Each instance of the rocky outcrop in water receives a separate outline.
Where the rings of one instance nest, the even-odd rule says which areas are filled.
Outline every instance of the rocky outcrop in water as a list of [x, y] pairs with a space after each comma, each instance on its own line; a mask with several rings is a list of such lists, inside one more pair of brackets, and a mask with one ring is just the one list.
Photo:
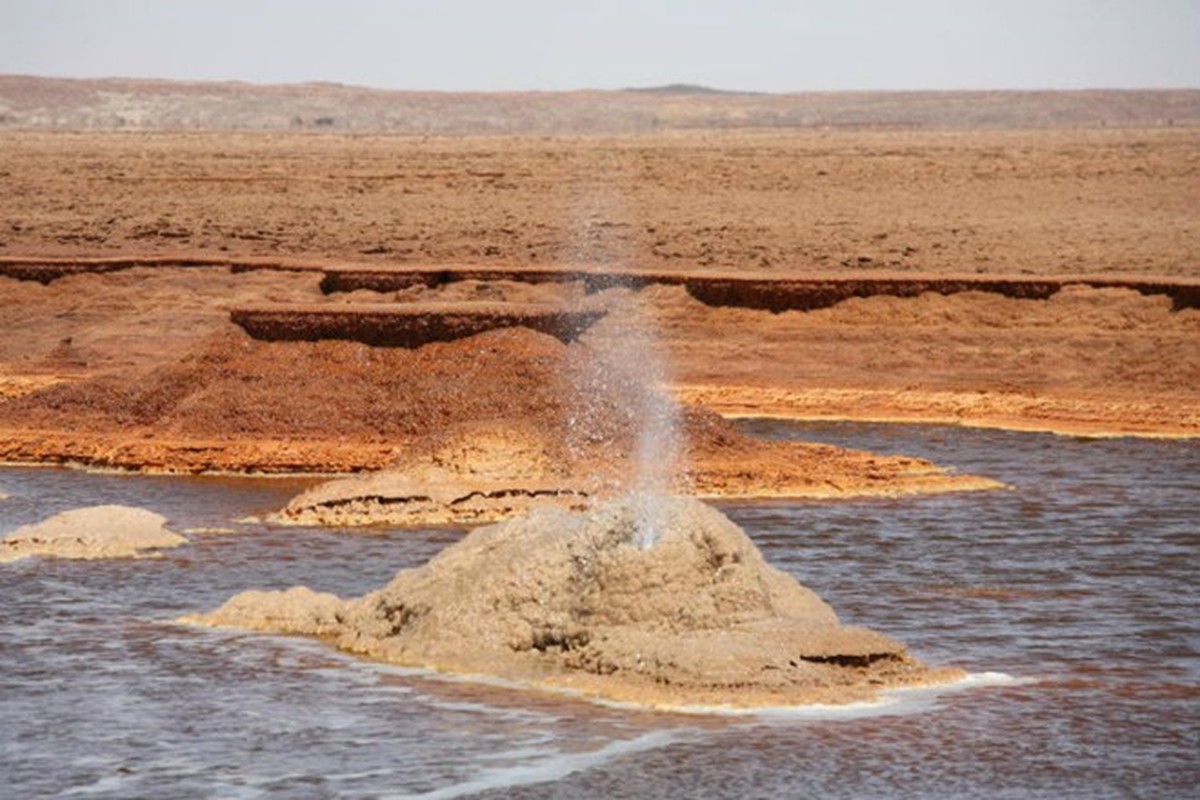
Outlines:
[[[211, 613], [183, 619], [188, 623], [325, 637], [344, 650], [398, 664], [472, 675], [486, 675], [605, 699], [656, 706], [723, 705], [754, 707], [871, 699], [881, 688], [945, 681], [959, 676], [958, 671], [930, 669], [912, 658], [902, 644], [872, 630], [843, 626], [830, 606], [791, 577], [767, 564], [750, 539], [722, 514], [695, 500], [676, 498], [650, 502], [627, 497], [582, 514], [543, 507], [522, 518], [479, 529], [420, 568], [401, 571], [387, 586], [359, 598], [344, 600], [300, 587], [283, 592], [246, 592]], [[649, 541], [647, 519], [656, 521]]]
[[176, 547], [187, 542], [185, 538], [167, 529], [165, 517], [145, 509], [116, 505], [101, 505], [66, 511], [39, 523], [19, 528], [0, 541], [0, 562], [35, 556], [75, 559], [143, 558], [158, 550]]

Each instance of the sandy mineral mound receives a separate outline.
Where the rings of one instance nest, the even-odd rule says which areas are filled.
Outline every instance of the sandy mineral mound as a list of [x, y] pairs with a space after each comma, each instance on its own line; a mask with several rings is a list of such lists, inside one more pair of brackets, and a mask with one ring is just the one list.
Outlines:
[[19, 528], [0, 541], [0, 563], [34, 555], [76, 559], [132, 558], [144, 556], [150, 551], [174, 547], [185, 544], [187, 540], [166, 528], [166, 519], [160, 515], [141, 508], [116, 505], [103, 505], [75, 509], [58, 514], [40, 523]]
[[331, 480], [306, 490], [270, 518], [272, 522], [287, 524], [349, 526], [356, 525], [459, 525], [492, 522], [524, 514], [537, 505], [552, 505], [581, 511], [601, 486], [617, 482], [622, 465], [619, 457], [598, 447], [581, 445], [577, 438], [564, 446], [567, 435], [553, 415], [534, 420], [492, 420], [452, 424], [413, 441], [394, 466], [381, 471]]
[[[874, 631], [841, 625], [834, 611], [811, 591], [768, 564], [747, 536], [722, 514], [695, 500], [624, 498], [583, 514], [542, 507], [525, 517], [478, 529], [421, 568], [401, 571], [386, 587], [359, 598], [344, 600], [301, 587], [282, 592], [245, 592], [210, 614], [184, 618], [184, 622], [326, 637], [345, 650], [394, 663], [475, 675], [489, 675], [608, 699], [663, 706], [720, 704], [751, 707], [869, 699], [882, 687], [948, 681], [961, 673], [927, 668], [912, 658], [901, 644]], [[657, 539], [648, 542], [648, 519], [656, 520]]]

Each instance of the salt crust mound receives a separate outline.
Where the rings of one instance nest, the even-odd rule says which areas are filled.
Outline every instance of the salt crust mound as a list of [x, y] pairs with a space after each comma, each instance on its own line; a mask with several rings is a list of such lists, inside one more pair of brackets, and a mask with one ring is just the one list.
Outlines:
[[710, 706], [758, 707], [871, 700], [881, 688], [943, 682], [961, 677], [961, 671], [928, 669], [910, 656], [902, 644], [868, 629], [842, 626], [833, 610], [813, 592], [768, 564], [744, 532], [717, 511], [694, 499], [662, 499], [656, 507], [661, 534], [654, 545], [640, 547], [646, 503], [627, 496], [583, 514], [541, 507], [527, 516], [478, 529], [419, 568], [401, 571], [389, 584], [360, 598], [345, 599], [299, 587], [280, 592], [245, 591], [212, 613], [182, 618], [182, 622], [325, 638], [343, 650], [392, 663], [477, 676], [489, 676], [604, 699], [659, 707]]
[[0, 541], [0, 563], [31, 556], [42, 556], [73, 559], [133, 558], [145, 556], [150, 551], [175, 547], [187, 543], [186, 539], [166, 528], [166, 519], [160, 515], [141, 508], [116, 505], [102, 505], [76, 509], [60, 513], [40, 523], [21, 527]]

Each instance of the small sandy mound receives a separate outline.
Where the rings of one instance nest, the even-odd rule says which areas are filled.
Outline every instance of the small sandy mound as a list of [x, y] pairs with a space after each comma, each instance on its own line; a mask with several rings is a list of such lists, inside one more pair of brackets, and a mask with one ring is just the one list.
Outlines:
[[[594, 491], [590, 481], [571, 474], [585, 472], [581, 467], [571, 468], [568, 453], [534, 426], [519, 422], [509, 423], [470, 423], [453, 426], [414, 443], [396, 467], [368, 474], [335, 479], [305, 490], [269, 520], [283, 524], [348, 526], [359, 525], [457, 525], [493, 522], [524, 514], [537, 505], [553, 505], [581, 511]], [[611, 466], [597, 461], [590, 465], [592, 476], [611, 471]]]
[[[871, 699], [882, 687], [941, 682], [962, 675], [954, 670], [931, 670], [913, 659], [900, 643], [867, 629], [842, 626], [833, 610], [814, 593], [767, 563], [749, 538], [722, 514], [694, 499], [662, 499], [650, 505], [628, 496], [583, 514], [542, 507], [525, 517], [479, 529], [420, 568], [401, 571], [385, 588], [345, 602], [301, 587], [282, 592], [246, 592], [209, 614], [185, 618], [184, 622], [326, 637], [341, 649], [394, 663], [473, 675], [486, 675], [613, 700], [658, 706], [717, 705], [753, 707]], [[645, 519], [657, 519], [658, 540], [647, 545]]]
[[167, 529], [165, 517], [144, 509], [117, 505], [104, 505], [76, 509], [58, 514], [40, 523], [19, 528], [0, 541], [0, 563], [31, 556], [41, 556], [76, 559], [138, 558], [157, 550], [176, 547], [187, 542], [185, 538]]
[[379, 525], [406, 526], [471, 525], [506, 519], [526, 513], [536, 506], [549, 505], [582, 511], [589, 503], [589, 493], [581, 484], [563, 480], [470, 478], [453, 471], [423, 468], [418, 478], [399, 470], [387, 470], [367, 475], [336, 479], [308, 489], [290, 501], [286, 507], [268, 517], [269, 522], [281, 524], [318, 525], [338, 527]]

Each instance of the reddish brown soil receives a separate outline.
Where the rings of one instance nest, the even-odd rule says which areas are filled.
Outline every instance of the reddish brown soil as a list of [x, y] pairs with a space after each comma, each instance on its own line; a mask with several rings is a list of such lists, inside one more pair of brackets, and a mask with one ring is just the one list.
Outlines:
[[[335, 311], [402, 302], [574, 302], [590, 289], [613, 310], [584, 335], [584, 344], [618, 364], [634, 360], [624, 337], [631, 306], [641, 306], [660, 332], [680, 395], [723, 412], [817, 417], [945, 420], [1080, 432], [1196, 435], [1200, 430], [1200, 334], [1191, 296], [1199, 279], [1200, 134], [1189, 130], [968, 133], [700, 133], [618, 138], [403, 139], [219, 134], [0, 134], [0, 257], [116, 257], [107, 274], [79, 274], [43, 283], [0, 277], [0, 399], [6, 457], [185, 468], [360, 470], [392, 462], [413, 438], [468, 419], [546, 422], [557, 383], [542, 356], [516, 348], [484, 358], [459, 342], [404, 353], [343, 343], [263, 345], [242, 337], [228, 317], [234, 308], [300, 306]], [[637, 268], [688, 280], [705, 274], [713, 293], [656, 285], [635, 296], [596, 279], [531, 286], [511, 279], [444, 282], [428, 277], [465, 263], [521, 274]], [[401, 289], [339, 291], [316, 267], [360, 264], [391, 269], [414, 263], [426, 276]], [[774, 298], [804, 275], [816, 285], [793, 312], [727, 307], [754, 277], [758, 297]], [[849, 280], [878, 281], [883, 267], [904, 296], [838, 297]], [[991, 282], [989, 292], [938, 293], [971, 274]], [[243, 271], [217, 266], [226, 259], [274, 269]], [[1134, 289], [1103, 285], [1123, 275], [1141, 283]], [[711, 282], [715, 272], [743, 282], [732, 288]], [[51, 279], [36, 267], [21, 277]]]
[[[655, 309], [674, 364], [673, 379], [684, 399], [730, 414], [803, 418], [932, 421], [1089, 434], [1200, 435], [1200, 309], [1175, 309], [1166, 295], [1143, 295], [1131, 289], [1068, 286], [1046, 300], [1014, 299], [980, 291], [945, 296], [929, 293], [913, 298], [879, 297], [851, 299], [826, 309], [780, 313], [707, 307], [677, 289], [647, 290], [644, 302]], [[620, 313], [598, 323], [584, 338], [603, 351], [606, 341], [620, 342]]]
[[888, 270], [996, 274], [1090, 274], [1115, 272], [1162, 276], [1199, 276], [1200, 130], [1163, 129], [1014, 132], [679, 133], [619, 138], [409, 138], [243, 134], [0, 134], [0, 255], [129, 255], [285, 256], [391, 263], [533, 266], [600, 262], [654, 269], [768, 269], [785, 276], [797, 271]]
[[[404, 476], [427, 475], [426, 485], [445, 484], [448, 471], [457, 471], [455, 500], [485, 480], [488, 492], [502, 496], [526, 492], [531, 476], [543, 492], [587, 496], [618, 492], [636, 472], [632, 460], [648, 387], [617, 366], [598, 367], [599, 354], [581, 344], [569, 345], [526, 328], [509, 328], [418, 348], [376, 347], [348, 341], [260, 342], [235, 329], [213, 334], [176, 363], [142, 371], [128, 368], [61, 383], [0, 402], [0, 460], [68, 461], [113, 467], [168, 470], [357, 471], [396, 466]], [[681, 488], [707, 495], [842, 495], [980, 488], [987, 482], [945, 475], [921, 460], [870, 456], [826, 446], [764, 442], [739, 434], [714, 413], [692, 408], [681, 413], [680, 429], [687, 458], [676, 481]], [[434, 509], [421, 511], [423, 521], [461, 521]], [[471, 521], [505, 514], [488, 508], [474, 513]]]
[[[227, 330], [199, 343], [177, 362], [144, 371], [121, 369], [89, 379], [67, 382], [6, 402], [3, 417], [14, 426], [42, 430], [127, 433], [132, 437], [193, 440], [246, 439], [339, 440], [379, 446], [403, 445], [439, 429], [488, 420], [528, 419], [555, 426], [564, 450], [572, 444], [563, 426], [574, 389], [570, 383], [577, 354], [551, 337], [515, 327], [452, 343], [434, 343], [420, 348], [376, 347], [341, 341], [279, 343], [257, 342], [227, 323]], [[596, 427], [610, 439], [628, 428], [612, 396], [595, 399]]]

